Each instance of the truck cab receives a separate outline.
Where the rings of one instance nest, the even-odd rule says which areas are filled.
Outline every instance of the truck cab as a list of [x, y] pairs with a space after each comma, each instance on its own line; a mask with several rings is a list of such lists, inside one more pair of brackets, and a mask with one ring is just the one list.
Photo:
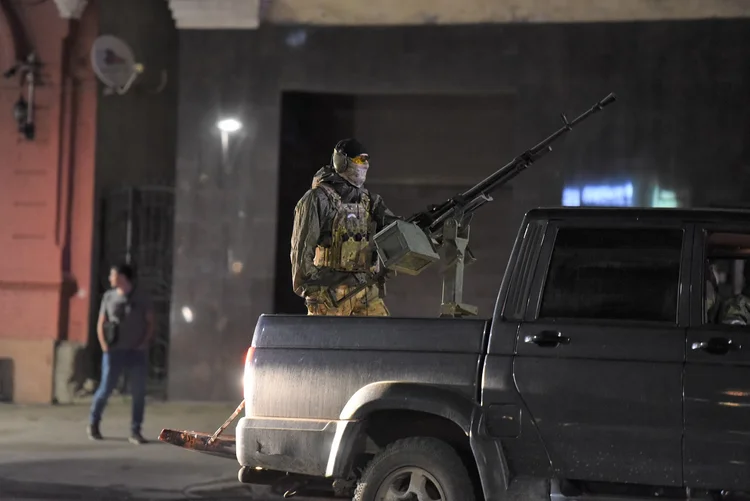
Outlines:
[[416, 499], [441, 501], [585, 499], [717, 499], [750, 490], [750, 334], [741, 309], [750, 303], [750, 267], [750, 212], [739, 210], [680, 209], [553, 208], [531, 210], [523, 219], [498, 294], [495, 309], [487, 318], [346, 318], [264, 315], [259, 319], [246, 362], [244, 409], [235, 437], [215, 437], [194, 432], [164, 430], [160, 439], [175, 445], [236, 458], [240, 464], [240, 481], [254, 483], [288, 482], [287, 496], [325, 485], [333, 493], [360, 501]]

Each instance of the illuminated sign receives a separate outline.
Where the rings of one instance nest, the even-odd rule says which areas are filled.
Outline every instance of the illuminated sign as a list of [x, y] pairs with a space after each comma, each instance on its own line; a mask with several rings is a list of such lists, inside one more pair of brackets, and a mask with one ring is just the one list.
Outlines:
[[563, 206], [581, 206], [581, 194], [579, 188], [564, 188], [563, 193], [562, 202]]
[[633, 205], [634, 188], [632, 183], [629, 182], [621, 185], [585, 185], [581, 188], [571, 187], [564, 188], [563, 193], [562, 202], [563, 206], [606, 206], [629, 207]]
[[680, 205], [677, 199], [676, 193], [672, 190], [663, 190], [657, 186], [653, 188], [652, 197], [652, 207], [661, 207], [672, 208], [679, 207]]
[[[564, 187], [562, 195], [562, 205], [571, 207], [586, 206], [633, 207], [635, 191], [631, 181], [621, 184], [588, 184], [581, 187]], [[656, 185], [652, 189], [650, 204], [646, 202], [647, 206], [658, 208], [673, 208], [682, 206], [675, 190], [665, 190]]]

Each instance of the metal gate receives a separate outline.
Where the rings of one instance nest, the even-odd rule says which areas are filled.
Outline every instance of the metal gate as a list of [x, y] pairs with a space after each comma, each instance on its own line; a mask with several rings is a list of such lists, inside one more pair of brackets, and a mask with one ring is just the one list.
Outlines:
[[155, 338], [150, 349], [148, 395], [160, 398], [166, 398], [169, 344], [170, 310], [172, 287], [174, 202], [174, 189], [164, 186], [144, 186], [124, 188], [108, 193], [102, 201], [101, 236], [99, 267], [99, 299], [109, 287], [108, 276], [110, 267], [119, 262], [126, 262], [134, 267], [138, 287], [148, 292], [153, 305], [155, 317]]

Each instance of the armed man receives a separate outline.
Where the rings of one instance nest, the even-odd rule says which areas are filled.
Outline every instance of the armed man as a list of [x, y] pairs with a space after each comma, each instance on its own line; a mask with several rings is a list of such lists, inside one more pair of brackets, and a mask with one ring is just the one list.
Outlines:
[[719, 323], [733, 325], [746, 326], [750, 324], [750, 268], [746, 261], [744, 271], [744, 285], [741, 292], [730, 297], [722, 302], [718, 313]]
[[292, 280], [294, 292], [305, 299], [309, 315], [349, 316], [388, 316], [389, 312], [381, 296], [382, 281], [369, 286], [342, 302], [337, 303], [352, 288], [377, 274], [379, 270], [376, 251], [369, 245], [373, 235], [398, 218], [386, 207], [381, 198], [364, 187], [369, 164], [369, 155], [364, 146], [355, 139], [344, 139], [336, 144], [330, 163], [315, 174], [311, 189], [306, 192], [296, 205], [291, 245]]

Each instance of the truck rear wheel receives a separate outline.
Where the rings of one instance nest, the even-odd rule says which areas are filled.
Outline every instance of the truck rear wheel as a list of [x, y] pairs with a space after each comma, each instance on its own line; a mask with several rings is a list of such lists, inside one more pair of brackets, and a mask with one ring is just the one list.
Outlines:
[[464, 465], [454, 449], [441, 440], [430, 438], [416, 437], [396, 441], [373, 458], [363, 473], [357, 485], [353, 501], [474, 501], [475, 497], [472, 482]]

